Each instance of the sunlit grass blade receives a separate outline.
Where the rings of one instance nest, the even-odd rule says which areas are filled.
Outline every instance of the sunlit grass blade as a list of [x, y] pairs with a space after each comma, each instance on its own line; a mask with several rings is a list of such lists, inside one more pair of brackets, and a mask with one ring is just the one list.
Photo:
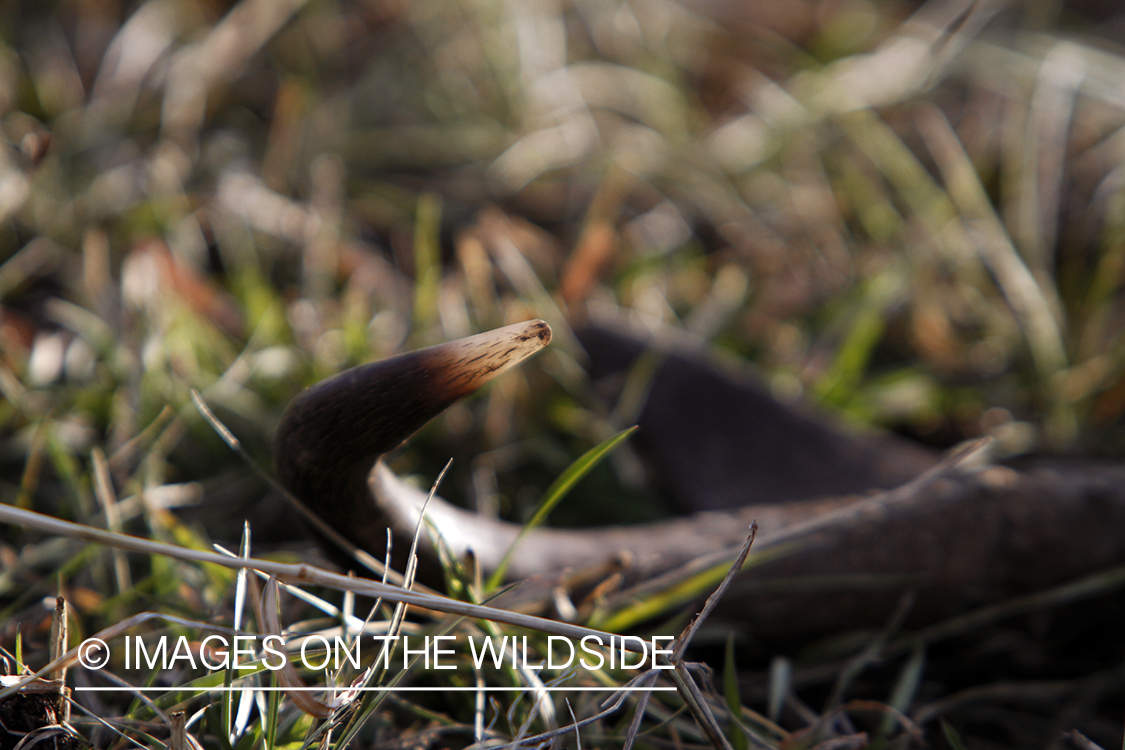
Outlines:
[[503, 580], [514, 552], [527, 534], [542, 524], [553, 509], [557, 506], [570, 490], [611, 452], [634, 433], [638, 429], [635, 425], [616, 434], [588, 451], [569, 466], [546, 491], [540, 504], [533, 516], [523, 527], [486, 584], [486, 592], [495, 589]]
[[414, 247], [414, 258], [416, 278], [415, 284], [414, 322], [418, 331], [428, 330], [432, 325], [438, 305], [437, 300], [441, 274], [439, 236], [441, 223], [442, 201], [437, 194], [427, 193], [419, 196], [416, 212]]
[[[617, 610], [601, 616], [592, 616], [589, 621], [591, 625], [617, 633], [626, 631], [642, 622], [669, 612], [675, 608], [705, 597], [723, 580], [730, 568], [730, 560], [714, 565], [652, 593]], [[798, 551], [798, 544], [781, 544], [750, 555], [742, 566], [743, 571]]]

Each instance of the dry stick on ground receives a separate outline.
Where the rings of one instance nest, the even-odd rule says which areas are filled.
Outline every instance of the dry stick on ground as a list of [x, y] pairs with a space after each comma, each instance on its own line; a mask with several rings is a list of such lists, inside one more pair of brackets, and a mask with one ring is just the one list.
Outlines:
[[[50, 654], [51, 660], [58, 659], [66, 650], [68, 638], [67, 604], [64, 597], [58, 596], [56, 600], [56, 606], [53, 614], [51, 631]], [[66, 684], [66, 667], [60, 669], [55, 673], [48, 675], [48, 679], [58, 680], [61, 686]]]
[[176, 711], [170, 715], [171, 721], [170, 750], [190, 750], [187, 744], [186, 735], [186, 713], [183, 711]]

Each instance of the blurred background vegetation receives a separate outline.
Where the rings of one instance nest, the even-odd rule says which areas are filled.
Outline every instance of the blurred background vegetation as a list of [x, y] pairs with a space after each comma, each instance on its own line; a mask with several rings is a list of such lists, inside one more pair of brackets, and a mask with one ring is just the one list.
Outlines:
[[[131, 531], [192, 544], [237, 537], [244, 516], [263, 540], [299, 543], [300, 528], [266, 499], [269, 490], [227, 449], [190, 405], [194, 387], [263, 464], [283, 406], [299, 389], [353, 364], [532, 317], [545, 318], [557, 333], [551, 350], [439, 420], [395, 460], [398, 470], [431, 479], [450, 455], [457, 459], [443, 495], [518, 520], [573, 457], [627, 425], [630, 414], [592, 392], [571, 327], [589, 319], [624, 318], [664, 335], [685, 336], [752, 364], [778, 397], [811, 401], [858, 426], [882, 426], [941, 448], [980, 434], [996, 435], [1008, 451], [1117, 456], [1125, 454], [1125, 88], [1125, 16], [1114, 2], [1048, 0], [914, 3], [877, 0], [241, 0], [69, 0], [2, 4], [0, 31], [0, 500], [93, 524], [100, 509], [143, 494], [116, 522]], [[133, 589], [105, 554], [4, 528], [0, 536], [0, 639], [9, 641], [17, 624], [38, 621], [39, 598], [74, 578], [69, 597], [92, 625], [176, 595], [184, 607], [207, 611], [229, 592], [229, 580], [144, 573]], [[615, 521], [649, 517], [662, 508], [626, 450], [589, 480], [557, 520]]]

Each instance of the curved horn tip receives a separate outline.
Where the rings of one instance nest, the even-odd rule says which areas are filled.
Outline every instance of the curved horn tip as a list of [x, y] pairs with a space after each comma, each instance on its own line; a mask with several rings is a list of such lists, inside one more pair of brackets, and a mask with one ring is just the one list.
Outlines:
[[544, 347], [549, 344], [552, 338], [552, 331], [549, 325], [544, 321], [539, 318], [512, 325], [498, 330], [505, 330], [512, 329], [518, 332], [517, 340], [530, 342], [537, 341], [536, 349]]
[[463, 395], [474, 390], [489, 380], [523, 361], [546, 346], [551, 341], [551, 329], [543, 320], [532, 320], [495, 329], [434, 347], [430, 350], [438, 360], [434, 362], [450, 378], [453, 389]]

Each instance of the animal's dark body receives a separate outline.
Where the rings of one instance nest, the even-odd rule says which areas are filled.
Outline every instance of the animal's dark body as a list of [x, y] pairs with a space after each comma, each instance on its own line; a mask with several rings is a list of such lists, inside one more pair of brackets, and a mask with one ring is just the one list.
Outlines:
[[[802, 411], [779, 404], [740, 374], [724, 374], [691, 355], [665, 351], [640, 418], [640, 441], [681, 497], [696, 507], [725, 508], [647, 525], [576, 530], [541, 529], [523, 541], [513, 559], [509, 577], [531, 580], [508, 601], [514, 607], [548, 603], [547, 592], [563, 584], [577, 596], [613, 572], [621, 573], [623, 590], [611, 596], [639, 596], [702, 567], [732, 559], [753, 519], [761, 530], [754, 550], [770, 558], [739, 578], [718, 614], [739, 620], [761, 638], [792, 640], [849, 627], [877, 626], [886, 621], [906, 590], [917, 592], [913, 622], [931, 622], [975, 606], [1057, 585], [1125, 559], [1125, 469], [1111, 466], [1012, 468], [987, 464], [980, 448], [944, 462], [935, 454], [891, 437], [854, 437]], [[311, 388], [293, 401], [277, 433], [275, 459], [283, 484], [351, 541], [381, 557], [389, 526], [400, 541], [413, 535], [423, 494], [398, 480], [379, 459], [454, 401], [543, 346], [551, 336], [545, 323], [534, 321], [357, 368]], [[477, 516], [434, 498], [426, 514], [454, 555], [472, 552], [486, 570], [496, 567], [519, 528]], [[606, 330], [590, 329], [579, 336], [591, 353], [593, 377], [610, 377], [625, 370], [645, 346], [641, 342]], [[423, 539], [421, 554], [435, 572], [436, 550]]]
[[[786, 502], [888, 489], [909, 481], [938, 461], [938, 454], [886, 435], [856, 436], [834, 428], [825, 417], [817, 417], [795, 405], [784, 405], [744, 372], [724, 370], [690, 352], [662, 351], [647, 390], [646, 400], [637, 418], [639, 429], [634, 442], [648, 456], [661, 481], [686, 512], [739, 508], [751, 504]], [[576, 332], [589, 357], [589, 375], [596, 381], [620, 381], [648, 347], [640, 338], [605, 326], [589, 326]]]

